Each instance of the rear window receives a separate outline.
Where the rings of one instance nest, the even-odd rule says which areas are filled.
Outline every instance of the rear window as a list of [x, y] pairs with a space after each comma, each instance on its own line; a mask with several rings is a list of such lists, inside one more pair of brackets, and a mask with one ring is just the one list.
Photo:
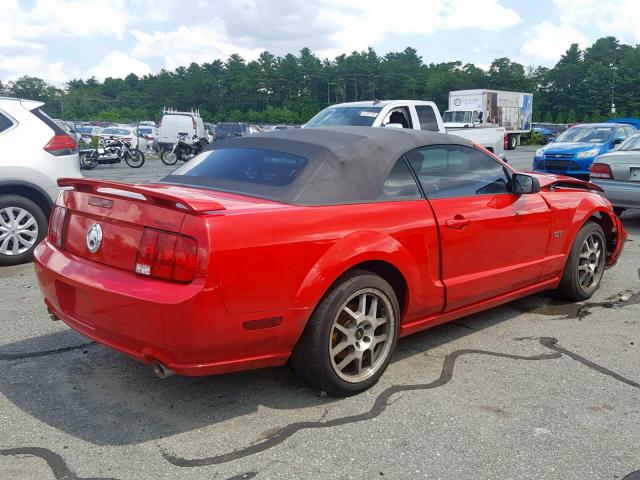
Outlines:
[[[198, 177], [198, 185], [226, 189], [242, 193], [252, 193], [251, 184], [257, 184], [281, 187], [291, 184], [309, 162], [305, 157], [279, 151], [255, 148], [229, 148], [207, 151], [202, 153], [192, 160], [176, 170], [171, 175], [173, 181], [179, 176], [188, 177]], [[227, 182], [233, 182], [233, 187], [225, 188]], [[188, 179], [180, 179], [180, 183], [189, 183]], [[247, 189], [242, 189], [241, 184], [247, 185]]]
[[101, 134], [108, 135], [131, 135], [131, 131], [127, 130], [128, 129], [116, 128], [106, 128], [101, 131]]
[[143, 127], [138, 129], [142, 134], [153, 134], [153, 129], [151, 128], [147, 128]]

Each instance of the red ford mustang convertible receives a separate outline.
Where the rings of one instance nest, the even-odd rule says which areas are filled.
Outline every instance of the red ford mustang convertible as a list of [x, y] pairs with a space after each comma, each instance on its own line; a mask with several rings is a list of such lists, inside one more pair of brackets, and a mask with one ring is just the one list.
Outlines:
[[458, 137], [420, 131], [342, 127], [338, 128], [289, 130], [217, 143], [157, 183], [137, 185], [78, 179], [60, 180], [66, 188], [53, 211], [48, 238], [35, 251], [35, 267], [49, 312], [86, 336], [153, 366], [157, 374], [206, 375], [290, 363], [296, 372], [317, 387], [337, 396], [360, 392], [375, 383], [389, 363], [399, 337], [546, 289], [556, 289], [571, 302], [588, 299], [599, 286], [605, 268], [615, 264], [627, 236], [609, 201], [597, 193], [598, 186], [572, 178], [519, 173], [488, 152]]

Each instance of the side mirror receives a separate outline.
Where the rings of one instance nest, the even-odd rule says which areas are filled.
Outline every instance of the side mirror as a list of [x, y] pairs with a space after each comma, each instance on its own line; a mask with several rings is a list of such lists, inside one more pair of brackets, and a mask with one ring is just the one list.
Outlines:
[[624, 142], [625, 140], [625, 138], [623, 137], [616, 137], [614, 140], [614, 145], [618, 145]]
[[398, 123], [389, 123], [385, 125], [385, 128], [397, 128], [401, 129], [404, 128], [402, 124]]
[[512, 177], [512, 187], [513, 193], [518, 194], [531, 194], [540, 192], [540, 184], [537, 178], [526, 174], [518, 173], [514, 173]]

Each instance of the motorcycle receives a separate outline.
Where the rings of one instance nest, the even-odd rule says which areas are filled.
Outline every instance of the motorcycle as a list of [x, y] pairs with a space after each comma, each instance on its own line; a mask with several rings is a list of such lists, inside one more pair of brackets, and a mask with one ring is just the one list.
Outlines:
[[145, 157], [143, 153], [136, 148], [132, 148], [130, 142], [123, 141], [122, 139], [111, 136], [108, 142], [102, 139], [98, 140], [98, 148], [82, 150], [79, 152], [80, 156], [80, 168], [90, 170], [95, 168], [101, 164], [112, 164], [119, 163], [124, 159], [128, 166], [132, 168], [140, 168], [145, 162]]
[[163, 163], [167, 165], [174, 165], [179, 160], [186, 162], [201, 152], [209, 142], [206, 137], [199, 137], [196, 135], [192, 136], [193, 144], [186, 143], [187, 133], [179, 133], [177, 142], [173, 146], [171, 150], [162, 150], [160, 157]]

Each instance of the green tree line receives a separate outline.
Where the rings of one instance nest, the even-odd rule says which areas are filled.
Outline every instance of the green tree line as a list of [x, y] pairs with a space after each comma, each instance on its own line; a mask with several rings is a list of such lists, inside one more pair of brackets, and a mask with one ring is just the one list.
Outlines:
[[617, 107], [616, 116], [640, 116], [640, 47], [623, 44], [613, 37], [604, 37], [583, 50], [575, 43], [564, 53], [553, 68], [526, 67], [505, 57], [496, 59], [486, 71], [468, 62], [425, 63], [413, 47], [379, 56], [373, 49], [341, 55], [332, 60], [319, 58], [306, 47], [296, 55], [290, 54], [280, 57], [265, 51], [255, 60], [247, 62], [238, 55], [232, 55], [226, 61], [218, 60], [143, 76], [132, 74], [123, 79], [106, 78], [102, 83], [94, 78], [71, 80], [60, 89], [38, 78], [27, 76], [0, 85], [5, 94], [47, 102], [45, 109], [52, 116], [66, 119], [132, 121], [149, 119], [159, 120], [163, 107], [185, 110], [198, 107], [205, 121], [244, 121], [271, 123], [302, 123], [329, 104], [346, 101], [400, 98], [434, 100], [442, 111], [447, 108], [448, 91], [461, 89], [484, 88], [530, 92], [534, 93], [534, 121], [558, 122], [595, 121], [609, 117], [612, 99]]

